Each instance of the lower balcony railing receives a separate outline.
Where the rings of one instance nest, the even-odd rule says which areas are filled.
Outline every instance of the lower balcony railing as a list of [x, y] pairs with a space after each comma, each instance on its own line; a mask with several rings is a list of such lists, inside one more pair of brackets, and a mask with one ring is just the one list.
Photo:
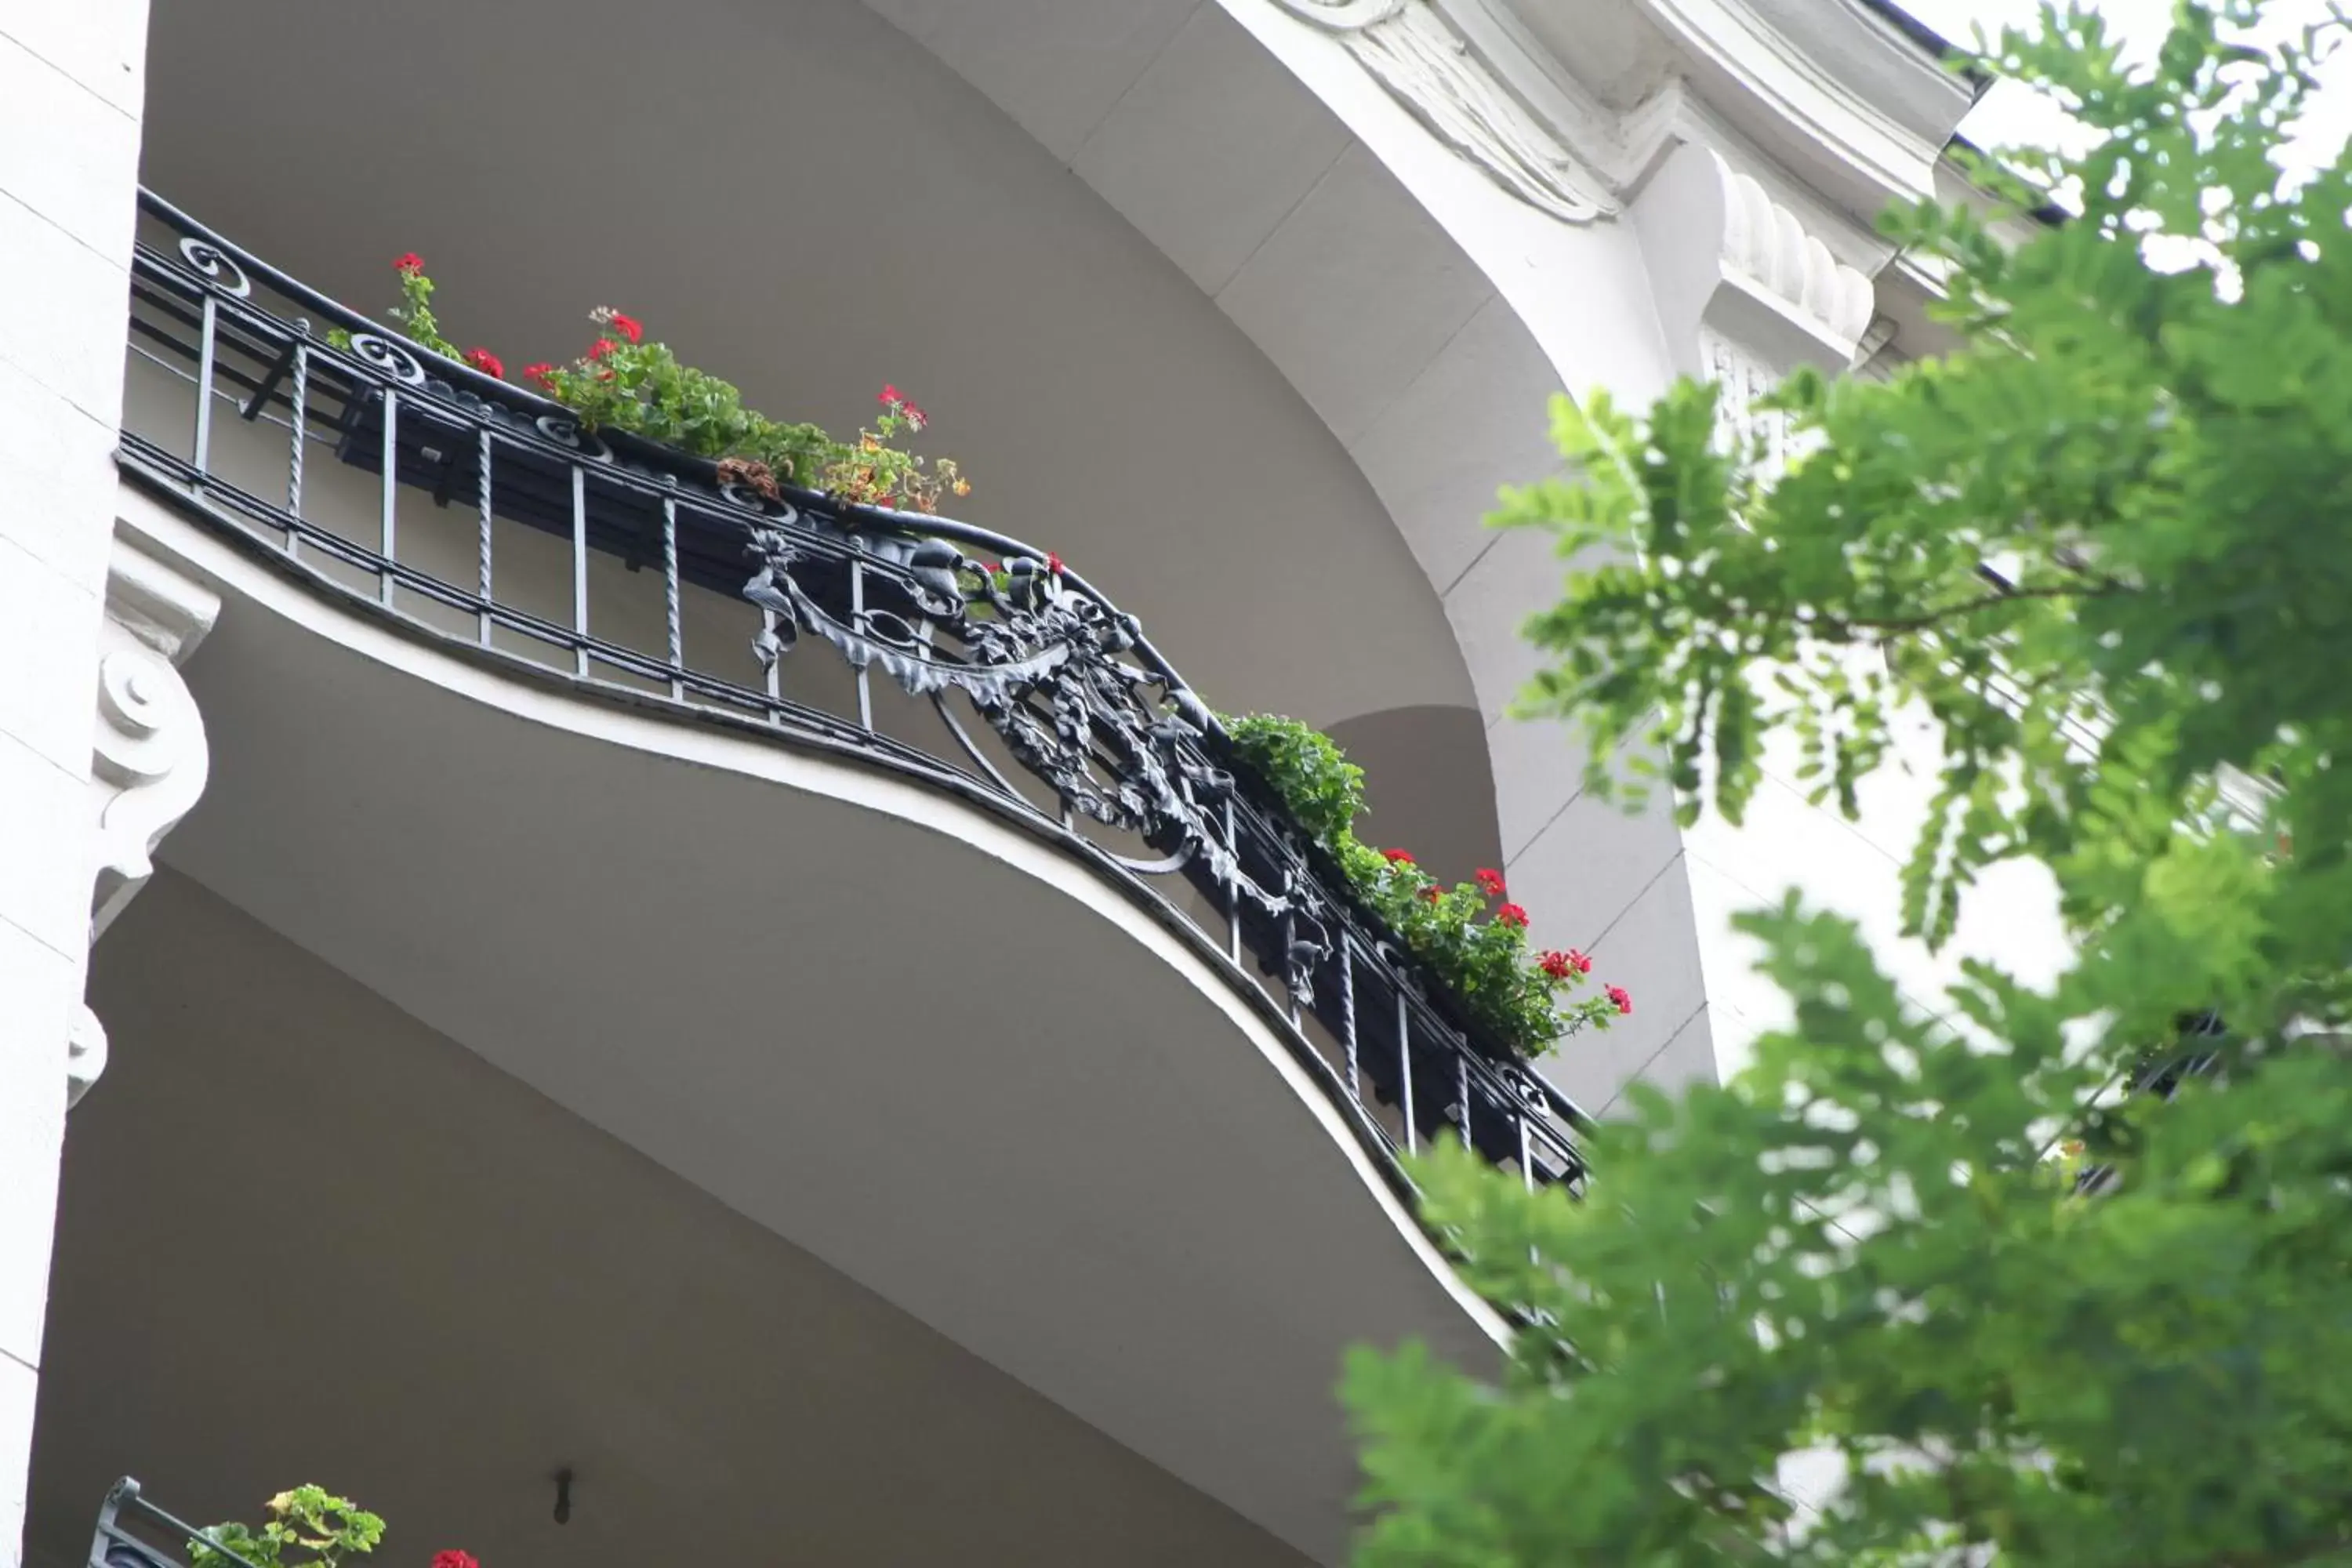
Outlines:
[[249, 256], [145, 194], [131, 313], [131, 384], [121, 462], [131, 479], [316, 587], [495, 658], [525, 659], [592, 691], [722, 716], [801, 745], [847, 755], [987, 804], [1080, 853], [1206, 938], [1371, 1145], [1387, 1153], [1451, 1134], [1537, 1184], [1582, 1184], [1579, 1110], [1541, 1078], [1459, 1025], [1446, 1000], [1234, 757], [1213, 715], [1107, 597], [1023, 542], [944, 519], [845, 508], [811, 492], [768, 499], [722, 481], [713, 464], [625, 436], [584, 432], [560, 405], [420, 350]]
[[[191, 1543], [203, 1532], [144, 1499], [139, 1481], [126, 1476], [116, 1481], [106, 1495], [99, 1513], [88, 1561], [88, 1568], [180, 1568]], [[235, 1553], [224, 1552], [223, 1556], [236, 1568], [254, 1568]]]

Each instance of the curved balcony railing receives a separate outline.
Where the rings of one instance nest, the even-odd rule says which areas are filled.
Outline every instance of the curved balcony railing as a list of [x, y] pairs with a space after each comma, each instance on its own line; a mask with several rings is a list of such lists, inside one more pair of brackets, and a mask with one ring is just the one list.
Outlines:
[[[848, 755], [983, 802], [1086, 856], [1218, 952], [1374, 1151], [1388, 1156], [1449, 1131], [1534, 1184], [1582, 1184], [1581, 1113], [1545, 1080], [1478, 1037], [1234, 754], [1216, 720], [1128, 616], [1081, 578], [1022, 542], [945, 519], [845, 507], [804, 490], [771, 500], [722, 481], [714, 464], [627, 437], [583, 431], [561, 405], [423, 351], [248, 255], [144, 192], [131, 311], [131, 385], [121, 456], [126, 475], [204, 523], [321, 587], [488, 657], [527, 659], [589, 690], [730, 718], [801, 745]], [[1005, 570], [973, 592], [982, 554]]]

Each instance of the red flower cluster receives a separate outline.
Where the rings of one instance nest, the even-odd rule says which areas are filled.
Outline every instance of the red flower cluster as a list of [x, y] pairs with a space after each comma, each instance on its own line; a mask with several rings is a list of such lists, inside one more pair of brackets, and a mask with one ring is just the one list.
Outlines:
[[1064, 563], [1057, 553], [1048, 551], [1045, 559], [1045, 566], [1049, 574], [1058, 575], [1064, 571]]
[[538, 362], [525, 367], [523, 374], [527, 379], [538, 385], [543, 390], [551, 388], [556, 370], [552, 363], [546, 362]]
[[1574, 950], [1561, 951], [1545, 951], [1539, 957], [1539, 967], [1545, 975], [1555, 980], [1566, 979], [1577, 973], [1589, 972], [1591, 962]]
[[480, 1568], [478, 1560], [469, 1553], [457, 1550], [445, 1550], [435, 1554], [432, 1560], [432, 1568]]
[[1481, 892], [1491, 897], [1501, 897], [1506, 891], [1505, 879], [1500, 871], [1490, 868], [1482, 868], [1474, 872], [1474, 879]]
[[887, 408], [907, 419], [917, 431], [920, 431], [928, 422], [928, 416], [919, 405], [892, 384], [886, 384], [877, 399]]
[[591, 360], [601, 360], [618, 351], [621, 345], [611, 337], [600, 337], [591, 345], [588, 355]]
[[643, 325], [635, 319], [616, 310], [610, 312], [610, 325], [632, 344], [640, 343], [643, 339]]
[[1622, 986], [1612, 985], [1606, 988], [1606, 996], [1615, 1006], [1619, 1014], [1630, 1016], [1633, 1009], [1630, 994]]
[[505, 370], [502, 361], [487, 348], [478, 346], [467, 351], [464, 356], [465, 363], [497, 379], [505, 380]]
[[421, 276], [425, 269], [425, 263], [417, 253], [411, 251], [403, 254], [395, 259], [394, 265], [397, 272], [406, 276]]
[[1496, 910], [1494, 917], [1497, 924], [1512, 928], [1524, 929], [1528, 923], [1528, 914], [1522, 907], [1515, 903], [1505, 903]]
[[1401, 848], [1392, 847], [1381, 851], [1385, 860], [1393, 865], [1416, 865], [1415, 858], [1409, 852]]

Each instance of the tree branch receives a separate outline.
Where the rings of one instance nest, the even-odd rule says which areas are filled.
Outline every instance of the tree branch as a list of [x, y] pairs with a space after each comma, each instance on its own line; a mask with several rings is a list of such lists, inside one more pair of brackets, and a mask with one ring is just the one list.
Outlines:
[[2062, 585], [2000, 591], [1907, 617], [1861, 617], [1821, 616], [1807, 624], [1809, 629], [1847, 634], [1870, 633], [1894, 635], [1932, 630], [1945, 623], [2000, 605], [2021, 600], [2095, 599], [2114, 597], [2138, 593], [2139, 589], [2111, 580], [2091, 588]]

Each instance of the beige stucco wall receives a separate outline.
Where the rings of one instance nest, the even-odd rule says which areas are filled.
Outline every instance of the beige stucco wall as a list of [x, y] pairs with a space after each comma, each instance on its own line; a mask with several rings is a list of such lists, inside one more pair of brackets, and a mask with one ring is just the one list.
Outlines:
[[[107, 1483], [135, 1471], [163, 1504], [196, 1520], [249, 1516], [269, 1490], [306, 1479], [349, 1489], [391, 1521], [397, 1558], [460, 1544], [490, 1565], [561, 1558], [591, 1568], [675, 1558], [840, 1563], [1292, 1564], [1303, 1558], [845, 1277], [449, 1040], [188, 879], [165, 871], [110, 930], [93, 957], [92, 998], [110, 1023], [115, 1067], [78, 1111], [61, 1209], [50, 1362], [41, 1405], [33, 1536], [44, 1562], [75, 1562]], [[550, 1476], [563, 1464], [578, 1472], [573, 1521], [553, 1526]]]

